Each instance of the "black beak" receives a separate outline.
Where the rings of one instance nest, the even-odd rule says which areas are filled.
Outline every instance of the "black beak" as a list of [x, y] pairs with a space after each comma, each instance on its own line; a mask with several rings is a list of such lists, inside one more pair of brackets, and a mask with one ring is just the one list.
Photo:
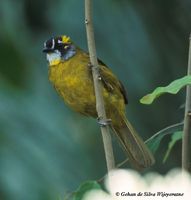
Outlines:
[[44, 47], [42, 51], [45, 53], [49, 53], [55, 51], [53, 49], [47, 48], [45, 46], [45, 49]]

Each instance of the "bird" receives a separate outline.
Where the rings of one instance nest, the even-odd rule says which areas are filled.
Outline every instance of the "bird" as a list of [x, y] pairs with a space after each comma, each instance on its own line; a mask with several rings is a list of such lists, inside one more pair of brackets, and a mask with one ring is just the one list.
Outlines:
[[[48, 62], [48, 75], [50, 80], [58, 94], [62, 97], [64, 101], [71, 109], [88, 117], [98, 118], [96, 108], [96, 99], [94, 90], [94, 86], [92, 74], [92, 69], [90, 63], [90, 57], [88, 53], [80, 48], [66, 35], [58, 35], [60, 36], [51, 37], [44, 42], [43, 52], [46, 53], [46, 58]], [[111, 120], [111, 124], [110, 126], [124, 150], [126, 152], [131, 164], [135, 169], [142, 170], [151, 166], [154, 164], [155, 160], [151, 152], [131, 124], [127, 118], [125, 107], [128, 102], [126, 90], [123, 85], [109, 68], [102, 61], [98, 59], [100, 78], [102, 85], [102, 91], [106, 114], [107, 118]]]

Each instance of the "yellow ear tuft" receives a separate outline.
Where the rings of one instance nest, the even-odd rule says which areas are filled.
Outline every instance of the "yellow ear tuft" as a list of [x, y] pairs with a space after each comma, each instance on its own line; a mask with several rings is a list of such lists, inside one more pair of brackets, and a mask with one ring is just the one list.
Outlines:
[[65, 43], [71, 43], [70, 37], [68, 37], [65, 35], [63, 36], [62, 37], [62, 42]]

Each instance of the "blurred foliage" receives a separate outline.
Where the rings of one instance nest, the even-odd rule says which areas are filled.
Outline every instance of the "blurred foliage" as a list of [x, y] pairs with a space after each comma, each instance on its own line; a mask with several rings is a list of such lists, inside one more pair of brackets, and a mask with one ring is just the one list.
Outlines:
[[[49, 83], [47, 76], [47, 65], [44, 55], [41, 53], [44, 41], [52, 35], [67, 34], [82, 48], [87, 49], [86, 42], [86, 34], [84, 24], [84, 1], [70, 0], [16, 0], [0, 0], [0, 56], [1, 60], [0, 75], [0, 199], [7, 200], [31, 200], [56, 199], [73, 190], [83, 181], [89, 179], [98, 179], [104, 175], [106, 170], [105, 161], [100, 133], [95, 120], [85, 118], [67, 108]], [[99, 57], [114, 71], [128, 89], [129, 103], [127, 112], [130, 119], [143, 138], [148, 138], [162, 128], [183, 118], [183, 110], [178, 108], [184, 101], [183, 92], [176, 96], [167, 96], [149, 107], [139, 104], [140, 97], [160, 84], [164, 85], [177, 78], [186, 74], [189, 30], [191, 30], [191, 2], [187, 0], [183, 1], [173, 0], [140, 1], [136, 0], [96, 0], [94, 4], [94, 17], [97, 49]], [[162, 161], [169, 141], [165, 140], [161, 145], [160, 151], [156, 152], [157, 156], [157, 164], [151, 169], [164, 173], [172, 167], [180, 166], [180, 148], [173, 149], [172, 155], [163, 166]], [[115, 145], [115, 155], [118, 162], [126, 158], [117, 144]]]
[[91, 190], [100, 190], [102, 189], [100, 185], [95, 181], [87, 181], [83, 183], [79, 186], [79, 187], [76, 192], [74, 192], [71, 196], [72, 200], [79, 200], [83, 199], [84, 196], [86, 192], [90, 191]]
[[[176, 138], [177, 132], [180, 133], [183, 128], [183, 123], [176, 123], [178, 124], [174, 124], [163, 129], [158, 132], [151, 137], [146, 141], [146, 143], [151, 151], [152, 151], [153, 155], [156, 153], [159, 148], [160, 144], [161, 146], [162, 141], [163, 140], [165, 136], [167, 136], [171, 135], [172, 140], [171, 141], [168, 145], [168, 149], [169, 153], [167, 154], [169, 154], [176, 141], [174, 141], [174, 139], [174, 134]], [[171, 142], [173, 141], [175, 142], [172, 145]], [[166, 152], [165, 156], [167, 156], [168, 157]], [[157, 156], [156, 154], [155, 156]]]

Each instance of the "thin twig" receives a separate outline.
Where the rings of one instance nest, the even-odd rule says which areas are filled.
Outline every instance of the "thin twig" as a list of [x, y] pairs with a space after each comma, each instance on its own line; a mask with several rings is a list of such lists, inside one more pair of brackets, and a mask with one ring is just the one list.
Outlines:
[[[95, 94], [96, 98], [96, 108], [98, 116], [98, 119], [100, 119], [104, 122], [105, 121], [106, 122], [107, 121], [102, 92], [102, 85], [100, 80], [99, 67], [97, 59], [95, 44], [93, 27], [92, 16], [92, 0], [85, 0], [85, 20], [87, 36], [88, 47], [90, 56], [90, 61], [92, 66], [92, 70], [94, 85]], [[109, 129], [109, 124], [106, 123], [104, 126], [101, 126], [101, 130], [104, 146], [105, 154], [107, 165], [108, 172], [115, 167], [114, 157], [113, 152], [111, 137]]]
[[[183, 131], [182, 148], [182, 169], [187, 171], [189, 170], [190, 162], [190, 145], [191, 129], [191, 86], [189, 85], [187, 85], [186, 92], [186, 98], [185, 109], [184, 126]], [[189, 48], [188, 63], [188, 67], [187, 74], [190, 75], [191, 75], [191, 37], [190, 35], [189, 42]]]

